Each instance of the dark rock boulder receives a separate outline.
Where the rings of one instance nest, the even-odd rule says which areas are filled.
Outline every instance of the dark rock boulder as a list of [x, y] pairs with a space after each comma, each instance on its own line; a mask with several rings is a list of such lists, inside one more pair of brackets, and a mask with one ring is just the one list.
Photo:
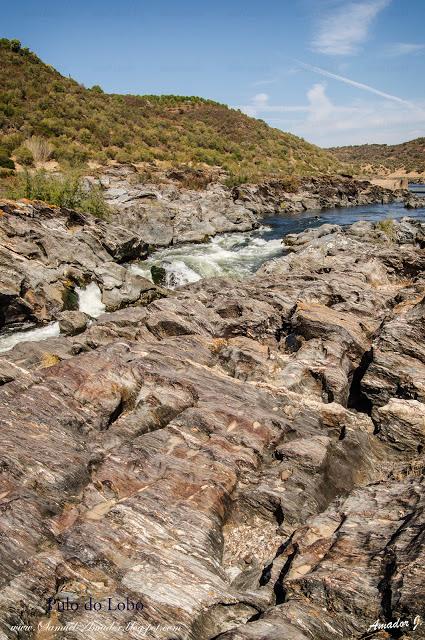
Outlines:
[[70, 336], [78, 334], [84, 331], [87, 327], [88, 320], [87, 315], [79, 311], [63, 311], [59, 316], [59, 322], [60, 332], [65, 335], [69, 335]]

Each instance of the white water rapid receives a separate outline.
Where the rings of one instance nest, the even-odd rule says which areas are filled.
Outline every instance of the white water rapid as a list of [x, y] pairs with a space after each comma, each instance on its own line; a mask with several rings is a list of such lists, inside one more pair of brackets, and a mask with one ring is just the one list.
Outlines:
[[101, 297], [101, 291], [96, 282], [91, 282], [85, 289], [77, 287], [74, 289], [78, 296], [79, 304], [79, 310], [94, 318], [99, 316], [105, 312], [105, 306], [102, 302]]
[[244, 277], [250, 274], [264, 262], [282, 253], [281, 238], [268, 240], [258, 236], [259, 231], [248, 233], [234, 233], [217, 236], [211, 239], [208, 243], [196, 244], [188, 244], [157, 251], [145, 261], [131, 266], [134, 271], [151, 280], [151, 267], [155, 265], [164, 268], [166, 272], [166, 279], [165, 286], [172, 289], [204, 278], [220, 276]]
[[0, 354], [8, 351], [18, 344], [24, 342], [35, 342], [44, 340], [51, 337], [58, 337], [60, 333], [58, 322], [54, 322], [46, 326], [26, 331], [18, 331], [0, 338]]

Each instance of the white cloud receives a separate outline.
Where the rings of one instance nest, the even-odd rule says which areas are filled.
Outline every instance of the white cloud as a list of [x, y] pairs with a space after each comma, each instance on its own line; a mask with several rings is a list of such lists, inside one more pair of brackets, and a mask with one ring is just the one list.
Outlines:
[[334, 146], [347, 144], [378, 143], [395, 143], [425, 135], [425, 105], [419, 105], [414, 109], [408, 104], [385, 100], [373, 103], [357, 102], [353, 105], [346, 106], [334, 104], [327, 94], [325, 83], [316, 83], [307, 91], [307, 104], [292, 106], [270, 104], [270, 98], [264, 94], [254, 96], [248, 106], [241, 108], [246, 112], [251, 108], [253, 112], [248, 114], [264, 118], [272, 125], [296, 134], [321, 146]]
[[261, 114], [270, 113], [279, 113], [308, 111], [308, 107], [304, 106], [271, 105], [269, 102], [269, 95], [265, 93], [259, 93], [252, 97], [249, 104], [238, 107], [243, 112], [252, 117], [256, 117]]
[[308, 119], [312, 122], [320, 122], [327, 119], [332, 113], [334, 109], [333, 105], [329, 98], [326, 96], [325, 89], [325, 85], [321, 84], [315, 84], [307, 93], [307, 97], [310, 105], [310, 109]]
[[360, 2], [341, 3], [337, 8], [320, 20], [317, 33], [312, 43], [312, 49], [323, 54], [336, 55], [348, 55], [356, 53], [359, 47], [366, 39], [372, 22], [379, 12], [389, 4], [391, 0], [367, 0]]
[[254, 117], [266, 107], [268, 102], [269, 96], [265, 93], [259, 93], [252, 97], [250, 104], [240, 108], [248, 115]]
[[386, 48], [385, 54], [389, 57], [396, 57], [406, 55], [422, 53], [425, 49], [425, 44], [411, 43], [395, 43]]
[[256, 94], [253, 98], [253, 103], [259, 107], [261, 107], [267, 105], [269, 98], [268, 94], [264, 93], [258, 93], [260, 94]]
[[[322, 146], [334, 146], [348, 144], [377, 143], [396, 143], [423, 135], [425, 131], [425, 110], [421, 108], [414, 112], [404, 106], [382, 101], [374, 104], [359, 103], [354, 106], [347, 107], [331, 103], [327, 114], [322, 111], [320, 105], [311, 104], [311, 111], [307, 119], [298, 123], [294, 128], [294, 132]], [[417, 136], [412, 135], [412, 130], [417, 130]]]
[[253, 117], [269, 114], [276, 114], [303, 113], [307, 114], [307, 121], [314, 123], [321, 122], [328, 119], [336, 108], [334, 106], [326, 94], [324, 84], [318, 83], [311, 87], [307, 93], [308, 104], [304, 105], [276, 105], [270, 104], [268, 94], [258, 94], [252, 97], [249, 104], [238, 107], [245, 113]]

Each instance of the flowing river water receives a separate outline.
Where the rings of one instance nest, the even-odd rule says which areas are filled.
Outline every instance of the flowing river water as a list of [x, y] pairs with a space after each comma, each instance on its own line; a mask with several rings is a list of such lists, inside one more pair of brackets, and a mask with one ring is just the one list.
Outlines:
[[[343, 225], [349, 225], [360, 220], [377, 221], [388, 218], [397, 219], [405, 216], [425, 219], [425, 196], [424, 208], [408, 210], [401, 204], [372, 205], [324, 210], [320, 212], [310, 211], [295, 215], [282, 215], [265, 218], [259, 228], [250, 232], [219, 234], [206, 243], [189, 243], [156, 251], [146, 260], [130, 266], [132, 270], [152, 280], [151, 273], [152, 266], [163, 267], [166, 273], [166, 286], [172, 289], [205, 278], [218, 276], [243, 277], [254, 273], [265, 262], [284, 254], [285, 250], [281, 239], [289, 233], [296, 233], [328, 223]], [[0, 337], [0, 353], [6, 352], [19, 343], [29, 341], [39, 341], [59, 335], [59, 324], [54, 322], [46, 326], [26, 331], [17, 331]], [[97, 284], [93, 282], [84, 289], [77, 289], [80, 310], [95, 318], [103, 313], [105, 308], [101, 300], [101, 292]], [[413, 185], [412, 191], [422, 195], [423, 185]]]
[[264, 262], [284, 254], [285, 250], [281, 239], [289, 233], [296, 233], [328, 223], [343, 225], [350, 225], [360, 220], [377, 221], [388, 218], [396, 219], [405, 216], [416, 218], [425, 218], [425, 197], [424, 208], [408, 210], [401, 204], [397, 203], [382, 205], [378, 204], [354, 207], [323, 210], [319, 213], [310, 211], [295, 215], [280, 215], [264, 219], [260, 228], [250, 232], [219, 234], [206, 243], [191, 243], [163, 249], [154, 252], [147, 260], [131, 266], [134, 271], [152, 280], [151, 271], [152, 266], [161, 267], [166, 271], [165, 283], [167, 287], [173, 288], [205, 278], [217, 276], [243, 277], [254, 273]]

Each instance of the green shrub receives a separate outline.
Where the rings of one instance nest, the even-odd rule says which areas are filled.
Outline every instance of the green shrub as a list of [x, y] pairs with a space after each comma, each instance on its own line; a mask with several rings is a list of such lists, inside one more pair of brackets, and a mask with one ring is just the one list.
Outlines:
[[20, 41], [16, 39], [12, 39], [11, 41], [10, 39], [10, 49], [14, 52], [19, 52], [21, 49], [21, 43]]
[[64, 142], [57, 145], [52, 153], [52, 157], [60, 162], [67, 164], [74, 167], [83, 165], [89, 157], [89, 152], [84, 146], [74, 143], [68, 143]]
[[34, 163], [34, 157], [31, 151], [23, 144], [14, 151], [14, 155], [18, 163], [25, 166], [32, 166]]
[[79, 207], [82, 211], [90, 213], [96, 217], [103, 218], [108, 218], [110, 214], [110, 209], [106, 203], [104, 199], [103, 193], [101, 188], [97, 186], [93, 186], [85, 195], [82, 199], [81, 203]]
[[108, 160], [107, 154], [103, 151], [99, 151], [94, 154], [93, 159], [100, 164], [106, 164]]
[[90, 131], [86, 128], [82, 128], [78, 133], [78, 140], [84, 144], [89, 144], [92, 140], [92, 135]]
[[225, 180], [225, 185], [230, 188], [244, 184], [248, 183], [249, 179], [247, 175], [230, 173], [228, 177]]
[[15, 165], [13, 160], [5, 153], [0, 151], [0, 167], [3, 168], [13, 170], [15, 169]]
[[20, 133], [14, 133], [10, 134], [2, 135], [0, 139], [1, 140], [0, 153], [5, 153], [5, 155], [10, 156], [14, 149], [21, 145], [25, 137]]
[[125, 164], [129, 163], [133, 160], [131, 154], [126, 151], [122, 150], [120, 150], [115, 154], [115, 158], [117, 162]]
[[141, 147], [143, 148], [138, 148], [133, 151], [132, 156], [132, 162], [148, 162], [154, 160], [155, 156], [155, 154], [150, 149]]
[[[103, 93], [98, 84], [88, 90], [70, 78], [63, 76], [12, 40], [0, 39], [0, 137], [18, 136], [12, 145], [8, 140], [8, 155], [33, 136], [51, 144], [48, 155], [63, 164], [81, 164], [103, 152], [109, 157], [123, 162], [156, 160], [175, 165], [184, 164], [194, 167], [204, 164], [221, 167], [231, 173], [229, 183], [240, 184], [247, 179], [251, 181], [267, 177], [279, 178], [292, 172], [307, 175], [322, 173], [333, 173], [342, 166], [330, 154], [291, 135], [269, 127], [265, 123], [213, 101], [191, 96], [120, 95]], [[39, 158], [32, 147], [28, 147], [33, 154], [35, 163], [45, 162], [46, 158]]]
[[395, 242], [397, 235], [395, 224], [393, 218], [389, 218], [380, 221], [376, 224], [376, 228], [384, 233], [387, 237], [390, 242]]
[[[14, 174], [15, 173], [13, 169], [2, 167], [0, 165], [0, 178], [7, 178]], [[2, 193], [2, 189], [0, 187], [0, 195], [4, 195]], [[0, 185], [1, 187], [1, 182]]]
[[7, 196], [12, 199], [27, 198], [31, 200], [40, 200], [55, 206], [68, 208], [90, 213], [97, 217], [106, 218], [110, 210], [104, 200], [102, 192], [99, 187], [86, 188], [77, 172], [69, 172], [68, 174], [52, 175], [42, 170], [31, 173], [27, 170], [18, 175], [7, 191]]

